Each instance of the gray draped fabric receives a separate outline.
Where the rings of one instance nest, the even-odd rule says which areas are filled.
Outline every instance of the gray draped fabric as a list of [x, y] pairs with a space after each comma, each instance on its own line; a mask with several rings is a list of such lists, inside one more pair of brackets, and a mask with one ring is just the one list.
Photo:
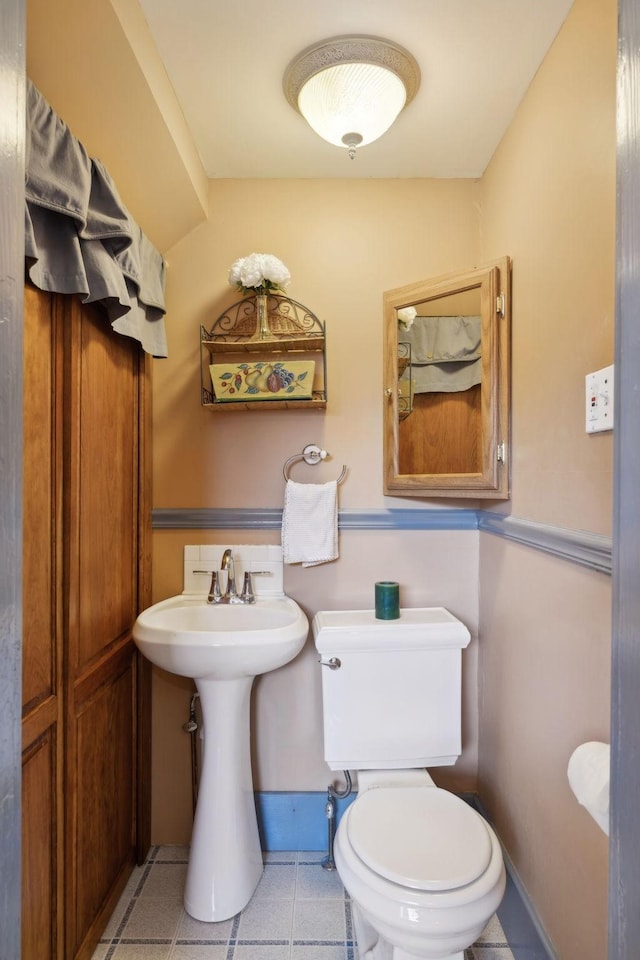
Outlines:
[[164, 321], [164, 261], [123, 205], [112, 180], [100, 161], [90, 158], [82, 145], [56, 115], [35, 86], [29, 80], [27, 102], [27, 158], [25, 219], [26, 223], [25, 252], [28, 276], [39, 289], [65, 294], [78, 294], [84, 302], [99, 302], [104, 305], [108, 319], [115, 331], [138, 340], [145, 351], [157, 357], [168, 356]]
[[[413, 393], [430, 392], [455, 392], [467, 390], [481, 382], [481, 316], [443, 316], [439, 317], [416, 317], [409, 330], [400, 332], [400, 340], [411, 344], [411, 378], [414, 384]], [[405, 379], [410, 376], [407, 369]]]

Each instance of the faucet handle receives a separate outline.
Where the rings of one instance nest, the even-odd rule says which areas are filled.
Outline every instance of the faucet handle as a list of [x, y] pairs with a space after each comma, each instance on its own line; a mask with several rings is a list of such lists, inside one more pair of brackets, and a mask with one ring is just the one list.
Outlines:
[[253, 591], [252, 574], [251, 570], [244, 573], [243, 589], [242, 587], [241, 597], [242, 603], [255, 603], [255, 596]]
[[243, 587], [241, 595], [241, 600], [246, 603], [254, 603], [256, 598], [255, 597], [253, 586], [253, 576], [271, 576], [272, 572], [269, 570], [253, 570], [245, 572], [244, 577]]
[[191, 573], [201, 575], [206, 575], [211, 577], [211, 581], [207, 599], [208, 603], [219, 602], [221, 598], [221, 594], [218, 573], [214, 570], [193, 570]]
[[209, 592], [207, 599], [208, 603], [219, 603], [221, 599], [221, 593], [218, 572], [214, 570], [211, 574], [211, 582]]

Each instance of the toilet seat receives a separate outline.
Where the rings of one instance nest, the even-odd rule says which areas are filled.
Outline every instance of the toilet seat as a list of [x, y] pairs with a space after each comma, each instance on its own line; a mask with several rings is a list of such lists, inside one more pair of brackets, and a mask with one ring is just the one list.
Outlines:
[[492, 841], [485, 821], [465, 802], [447, 791], [435, 787], [381, 788], [366, 790], [350, 808], [346, 825], [349, 844], [361, 861], [379, 876], [408, 888], [428, 892], [455, 890], [474, 882], [487, 871], [492, 857]]

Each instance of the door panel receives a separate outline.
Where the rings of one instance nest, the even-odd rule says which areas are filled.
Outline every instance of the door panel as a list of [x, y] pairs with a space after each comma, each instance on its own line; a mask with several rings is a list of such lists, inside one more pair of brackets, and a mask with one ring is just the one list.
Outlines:
[[77, 887], [75, 900], [74, 935], [76, 944], [80, 944], [108, 899], [114, 881], [133, 864], [134, 820], [134, 753], [131, 732], [134, 728], [134, 671], [132, 667], [132, 651], [129, 646], [116, 660], [113, 671], [104, 684], [79, 707], [76, 725], [76, 750], [77, 816], [75, 820], [76, 877]]
[[137, 342], [113, 334], [104, 317], [92, 309], [75, 304], [75, 326], [78, 330], [76, 363], [75, 406], [71, 419], [72, 435], [77, 444], [72, 450], [77, 512], [72, 517], [72, 527], [79, 549], [73, 580], [76, 584], [77, 632], [74, 638], [75, 672], [78, 677], [91, 661], [130, 629], [136, 613], [137, 593], [137, 445], [138, 407], [137, 384], [139, 353]]
[[60, 590], [60, 542], [57, 533], [60, 517], [60, 481], [61, 457], [58, 447], [61, 409], [58, 398], [60, 348], [58, 321], [51, 296], [29, 288], [25, 290], [24, 332], [23, 469], [23, 765], [22, 794], [22, 960], [47, 960], [62, 956], [62, 899], [60, 893], [62, 828], [59, 815], [62, 776], [61, 617]]
[[59, 426], [55, 402], [56, 392], [56, 323], [51, 296], [28, 287], [25, 291], [24, 348], [24, 410], [23, 473], [24, 504], [23, 517], [23, 569], [24, 573], [23, 632], [25, 639], [23, 653], [23, 715], [27, 715], [38, 703], [48, 697], [57, 695], [57, 661], [58, 633], [55, 597], [57, 569], [56, 556], [57, 543], [56, 528], [59, 520], [58, 497], [60, 461], [56, 449], [56, 438]]
[[62, 954], [57, 953], [58, 925], [58, 895], [56, 833], [55, 826], [57, 806], [56, 799], [57, 761], [56, 724], [52, 726], [23, 752], [22, 793], [22, 909], [24, 921], [22, 927], [22, 960], [52, 960]]
[[113, 334], [102, 310], [71, 301], [65, 353], [68, 389], [65, 413], [68, 477], [65, 519], [70, 548], [67, 560], [69, 595], [67, 634], [68, 668], [65, 693], [67, 770], [72, 771], [67, 784], [67, 904], [68, 938], [76, 957], [88, 956], [107, 914], [112, 909], [136, 859], [135, 723], [136, 651], [130, 634], [138, 606], [138, 443], [139, 421], [138, 386], [140, 355], [138, 342]]

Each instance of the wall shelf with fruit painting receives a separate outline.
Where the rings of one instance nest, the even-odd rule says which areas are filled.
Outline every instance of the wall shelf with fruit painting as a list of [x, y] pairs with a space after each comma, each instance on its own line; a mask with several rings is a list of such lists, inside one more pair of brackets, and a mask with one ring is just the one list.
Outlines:
[[249, 296], [235, 303], [216, 319], [210, 330], [201, 325], [201, 402], [206, 408], [225, 412], [230, 410], [325, 409], [327, 404], [325, 334], [324, 324], [305, 306], [289, 298], [275, 294]]

